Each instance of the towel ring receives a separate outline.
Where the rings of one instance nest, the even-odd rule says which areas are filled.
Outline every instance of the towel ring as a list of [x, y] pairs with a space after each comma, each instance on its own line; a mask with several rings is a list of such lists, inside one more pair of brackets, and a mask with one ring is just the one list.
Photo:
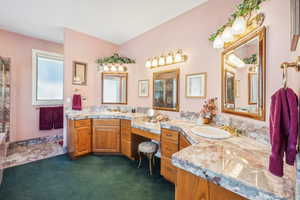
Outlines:
[[285, 64], [283, 67], [283, 72], [282, 76], [283, 86], [286, 90], [287, 87], [287, 75], [288, 77], [287, 71], [287, 67]]

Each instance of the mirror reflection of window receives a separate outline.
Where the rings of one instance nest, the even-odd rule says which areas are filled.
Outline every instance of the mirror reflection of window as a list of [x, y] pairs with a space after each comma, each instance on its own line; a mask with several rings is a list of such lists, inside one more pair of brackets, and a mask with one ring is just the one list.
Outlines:
[[102, 87], [102, 103], [107, 104], [126, 104], [127, 102], [127, 74], [103, 74], [102, 78], [102, 82], [103, 86]]

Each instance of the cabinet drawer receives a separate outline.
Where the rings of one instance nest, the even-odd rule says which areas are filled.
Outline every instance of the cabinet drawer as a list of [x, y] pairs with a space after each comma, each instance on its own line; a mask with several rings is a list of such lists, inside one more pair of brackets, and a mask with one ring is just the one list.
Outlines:
[[176, 167], [172, 165], [171, 160], [171, 159], [163, 157], [161, 159], [161, 174], [164, 178], [173, 183], [176, 184], [177, 169]]
[[75, 120], [75, 124], [74, 122], [75, 126], [75, 128], [84, 127], [90, 127], [91, 125], [91, 120], [89, 119], [84, 119], [82, 120]]
[[171, 158], [173, 154], [177, 152], [178, 150], [178, 144], [167, 142], [166, 143], [165, 141], [161, 143], [161, 151], [163, 156], [169, 158]]
[[93, 126], [119, 126], [120, 124], [120, 119], [94, 119], [93, 124]]
[[175, 131], [171, 131], [166, 129], [162, 129], [162, 140], [165, 140], [178, 144], [178, 141], [179, 133]]

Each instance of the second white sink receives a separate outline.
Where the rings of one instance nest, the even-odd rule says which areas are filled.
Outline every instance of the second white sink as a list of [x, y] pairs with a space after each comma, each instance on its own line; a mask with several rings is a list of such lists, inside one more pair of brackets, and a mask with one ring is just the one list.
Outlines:
[[226, 139], [231, 137], [232, 135], [228, 132], [224, 130], [217, 128], [209, 126], [197, 126], [199, 127], [192, 128], [191, 131], [195, 134], [206, 138], [213, 139]]

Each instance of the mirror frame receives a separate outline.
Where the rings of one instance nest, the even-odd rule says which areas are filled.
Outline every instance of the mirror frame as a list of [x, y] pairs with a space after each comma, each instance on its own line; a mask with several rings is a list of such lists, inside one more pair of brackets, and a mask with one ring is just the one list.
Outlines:
[[[128, 104], [128, 73], [124, 72], [123, 73], [117, 72], [102, 72], [101, 77], [101, 103], [104, 104], [115, 104], [124, 105]], [[117, 103], [103, 102], [103, 96], [104, 76], [106, 75], [121, 75], [126, 77], [126, 95], [125, 102], [123, 103]]]
[[[226, 48], [222, 53], [221, 60], [221, 77], [222, 83], [221, 110], [223, 113], [227, 113], [235, 115], [237, 115], [254, 119], [258, 120], [265, 121], [266, 117], [266, 27], [264, 26], [260, 28], [259, 28], [238, 40], [231, 45]], [[237, 48], [246, 43], [257, 36], [259, 40], [259, 66], [261, 66], [261, 69], [262, 75], [258, 77], [262, 77], [261, 84], [262, 82], [262, 92], [261, 90], [262, 97], [261, 95], [262, 101], [260, 106], [261, 112], [262, 113], [256, 114], [246, 113], [237, 111], [233, 111], [225, 107], [225, 95], [224, 93], [226, 88], [225, 84], [225, 80], [224, 73], [226, 71], [224, 68], [224, 60], [225, 56], [228, 52], [232, 51]]]
[[[179, 92], [180, 86], [179, 88], [180, 82], [180, 69], [171, 69], [173, 70], [168, 70], [156, 72], [153, 73], [153, 88], [152, 101], [153, 109], [158, 110], [171, 111], [175, 112], [179, 112]], [[176, 97], [176, 108], [175, 108], [158, 107], [154, 105], [155, 83], [155, 77], [159, 75], [159, 74], [170, 73], [168, 72], [172, 72], [176, 73], [177, 86], [176, 87], [177, 92]]]

